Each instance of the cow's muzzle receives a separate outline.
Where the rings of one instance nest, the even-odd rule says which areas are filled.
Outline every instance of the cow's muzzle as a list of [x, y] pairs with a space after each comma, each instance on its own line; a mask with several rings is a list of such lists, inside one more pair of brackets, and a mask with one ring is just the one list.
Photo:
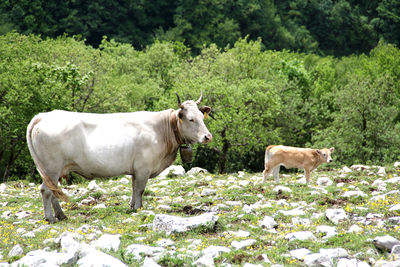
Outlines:
[[203, 140], [202, 143], [204, 144], [208, 143], [212, 141], [212, 137], [213, 138], [211, 133], [209, 133], [203, 136]]

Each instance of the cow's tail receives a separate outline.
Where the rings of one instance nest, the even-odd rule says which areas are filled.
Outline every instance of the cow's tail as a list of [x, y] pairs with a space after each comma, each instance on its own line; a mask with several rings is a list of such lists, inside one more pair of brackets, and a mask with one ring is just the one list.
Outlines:
[[40, 115], [36, 115], [31, 121], [28, 126], [27, 129], [27, 136], [26, 136], [28, 148], [39, 173], [41, 176], [45, 185], [53, 192], [54, 196], [58, 198], [67, 202], [69, 201], [68, 196], [63, 193], [62, 191], [53, 180], [46, 172], [44, 168], [43, 168], [39, 158], [37, 155], [32, 143], [32, 131], [36, 124], [40, 122], [42, 118]]
[[268, 162], [269, 161], [271, 157], [271, 153], [270, 151], [274, 146], [275, 145], [271, 145], [267, 147], [265, 153], [265, 167], [267, 166]]

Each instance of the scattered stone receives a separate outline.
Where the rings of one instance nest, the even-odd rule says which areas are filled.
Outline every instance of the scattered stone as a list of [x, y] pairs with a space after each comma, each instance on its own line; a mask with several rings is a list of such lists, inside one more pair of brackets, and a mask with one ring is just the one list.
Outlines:
[[161, 254], [166, 250], [162, 247], [154, 247], [146, 245], [136, 244], [131, 244], [133, 245], [129, 245], [126, 249], [126, 253], [134, 256], [134, 257], [137, 261], [141, 261], [142, 260], [142, 256], [157, 257], [161, 256]]
[[382, 249], [391, 251], [394, 245], [400, 245], [400, 241], [393, 237], [389, 235], [384, 235], [386, 236], [379, 236], [374, 238], [373, 242], [376, 247]]
[[273, 190], [274, 192], [278, 194], [279, 193], [285, 192], [286, 193], [290, 193], [293, 191], [289, 188], [284, 186], [278, 185], [280, 186], [276, 186]]
[[393, 224], [400, 225], [400, 216], [396, 216], [398, 217], [392, 217], [388, 218], [388, 221]]
[[277, 222], [275, 221], [273, 217], [269, 216], [266, 216], [262, 219], [264, 220], [259, 221], [259, 225], [262, 227], [264, 227], [268, 229], [271, 229], [275, 227], [276, 225], [277, 227]]
[[340, 221], [348, 219], [348, 215], [346, 213], [343, 209], [327, 209], [325, 212], [325, 214], [329, 221], [330, 221], [335, 224], [338, 224]]
[[243, 237], [247, 237], [250, 236], [250, 233], [247, 231], [240, 230], [236, 232], [230, 231], [228, 233], [234, 236], [239, 238]]
[[210, 189], [207, 188], [203, 189], [200, 195], [201, 196], [206, 196], [215, 195], [217, 192], [218, 191], [214, 189]]
[[320, 225], [322, 226], [317, 226], [316, 230], [318, 234], [319, 233], [325, 233], [324, 239], [325, 238], [329, 238], [337, 235], [336, 227], [333, 227], [325, 225]]
[[161, 267], [161, 265], [157, 264], [153, 259], [149, 257], [145, 257], [145, 258], [141, 266], [144, 267]]
[[205, 169], [198, 167], [193, 167], [186, 173], [189, 175], [197, 175], [201, 173], [206, 174], [209, 172]]
[[307, 254], [308, 255], [312, 253], [311, 252], [309, 249], [303, 248], [299, 248], [301, 249], [298, 249], [290, 251], [290, 255], [294, 258], [298, 259], [299, 260], [303, 260]]
[[319, 253], [312, 253], [314, 254], [309, 254], [304, 257], [304, 264], [307, 266], [320, 266], [329, 267], [333, 266], [333, 262], [332, 261], [327, 255], [323, 255]]
[[213, 227], [219, 218], [213, 213], [204, 213], [204, 214], [197, 216], [185, 218], [163, 214], [159, 214], [155, 215], [152, 225], [153, 230], [158, 231], [165, 231], [168, 235], [172, 233], [179, 233], [188, 231], [192, 229], [197, 228], [201, 226]]
[[385, 176], [386, 174], [385, 167], [379, 167], [378, 170], [377, 175], [381, 176]]
[[296, 208], [291, 210], [279, 210], [278, 212], [286, 216], [300, 216], [305, 215], [305, 213], [302, 209], [302, 208], [298, 207], [300, 208]]
[[285, 237], [288, 241], [301, 240], [301, 241], [308, 240], [317, 240], [317, 239], [313, 234], [312, 232], [308, 231], [298, 231], [300, 232], [295, 232], [286, 234]]
[[321, 177], [319, 178], [318, 178], [316, 183], [318, 184], [316, 185], [323, 186], [329, 186], [333, 184], [333, 182], [330, 178], [326, 177]]
[[363, 261], [360, 261], [356, 259], [352, 259], [340, 258], [337, 263], [337, 267], [367, 267], [371, 266], [367, 263]]
[[162, 172], [159, 175], [160, 178], [172, 177], [179, 176], [183, 176], [185, 175], [185, 171], [183, 167], [178, 165], [171, 165], [171, 166], [167, 168]]
[[118, 259], [111, 256], [103, 252], [96, 250], [90, 253], [89, 253], [80, 259], [77, 263], [78, 266], [83, 267], [102, 267], [106, 266], [119, 267], [124, 267], [126, 266], [123, 262]]
[[88, 189], [92, 191], [100, 191], [104, 193], [107, 192], [103, 189], [99, 187], [101, 186], [98, 186], [95, 180], [92, 180], [88, 185]]
[[396, 256], [398, 259], [400, 256], [400, 245], [394, 245], [391, 250], [391, 255]]
[[23, 255], [23, 251], [24, 252], [22, 248], [19, 244], [18, 244], [14, 246], [10, 251], [8, 255], [8, 257], [12, 257], [19, 256]]
[[363, 231], [361, 227], [357, 225], [353, 225], [349, 228], [348, 232], [351, 233], [358, 233]]
[[371, 168], [370, 166], [362, 165], [358, 164], [360, 165], [352, 165], [350, 168], [357, 171], [361, 171], [370, 170]]
[[17, 261], [11, 264], [10, 266], [31, 266], [29, 267], [38, 266], [57, 266], [66, 265], [71, 266], [75, 265], [77, 261], [77, 257], [73, 254], [51, 252], [43, 250], [36, 250], [29, 252], [23, 257]]
[[130, 181], [127, 176], [126, 176], [122, 178], [118, 181], [122, 184], [125, 184], [126, 185], [130, 183]]
[[400, 204], [394, 204], [396, 205], [392, 205], [389, 209], [389, 211], [393, 212], [394, 211], [399, 211], [400, 209]]
[[255, 239], [247, 239], [249, 240], [237, 241], [233, 241], [231, 244], [232, 247], [238, 250], [239, 249], [240, 249], [251, 246], [257, 242]]
[[361, 191], [346, 191], [342, 196], [347, 198], [356, 197], [367, 197], [368, 195]]
[[103, 234], [98, 240], [90, 242], [92, 243], [90, 244], [94, 246], [94, 247], [106, 250], [110, 250], [117, 251], [119, 248], [121, 242], [120, 241], [121, 235], [117, 234], [118, 235], [107, 234]]
[[342, 173], [347, 173], [345, 174], [350, 173], [353, 171], [351, 169], [346, 166], [344, 166], [341, 170]]
[[331, 259], [343, 258], [347, 258], [349, 256], [346, 250], [342, 248], [329, 248], [327, 249], [321, 248], [319, 252], [320, 254], [328, 256]]

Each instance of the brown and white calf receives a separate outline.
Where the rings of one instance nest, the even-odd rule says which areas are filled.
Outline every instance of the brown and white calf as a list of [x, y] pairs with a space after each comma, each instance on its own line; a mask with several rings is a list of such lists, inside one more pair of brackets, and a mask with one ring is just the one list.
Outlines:
[[280, 145], [271, 145], [266, 148], [265, 157], [265, 168], [263, 172], [264, 182], [266, 182], [266, 178], [273, 172], [275, 182], [279, 182], [279, 171], [281, 164], [287, 168], [303, 168], [305, 172], [305, 176], [308, 183], [310, 179], [310, 172], [317, 168], [317, 167], [323, 163], [328, 163], [333, 161], [330, 154], [334, 152], [334, 147], [327, 149], [328, 148], [319, 149], [299, 148]]

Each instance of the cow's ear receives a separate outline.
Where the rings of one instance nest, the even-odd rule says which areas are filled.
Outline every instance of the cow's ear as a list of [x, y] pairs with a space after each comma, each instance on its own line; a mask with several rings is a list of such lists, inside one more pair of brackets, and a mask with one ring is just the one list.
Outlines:
[[319, 154], [322, 154], [321, 150], [317, 149], [316, 148], [316, 152]]
[[204, 113], [209, 114], [210, 114], [211, 110], [211, 108], [207, 106], [201, 106], [203, 107], [199, 107], [199, 109], [204, 115]]
[[183, 112], [181, 109], [178, 113], [179, 120], [180, 119], [184, 118], [183, 117]]
[[332, 147], [329, 149], [331, 153], [333, 153], [335, 149], [336, 148]]

